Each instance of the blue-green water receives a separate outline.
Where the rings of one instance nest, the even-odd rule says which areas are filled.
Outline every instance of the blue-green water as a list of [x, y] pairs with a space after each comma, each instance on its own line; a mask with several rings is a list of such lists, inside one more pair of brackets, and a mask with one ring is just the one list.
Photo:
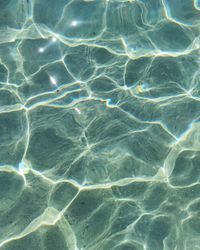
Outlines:
[[196, 250], [200, 249], [200, 70], [200, 1], [186, 0], [0, 0], [0, 250]]

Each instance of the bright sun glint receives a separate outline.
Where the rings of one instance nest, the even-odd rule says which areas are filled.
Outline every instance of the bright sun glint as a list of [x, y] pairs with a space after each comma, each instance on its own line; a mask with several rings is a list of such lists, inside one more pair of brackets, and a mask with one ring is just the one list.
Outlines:
[[77, 23], [78, 24], [76, 20], [75, 20], [71, 22], [71, 26], [75, 27], [76, 25], [77, 27]]
[[42, 48], [39, 48], [38, 52], [43, 53], [44, 52], [44, 48], [40, 47]]
[[56, 79], [52, 76], [49, 76], [50, 80], [52, 84], [56, 85], [57, 83]]

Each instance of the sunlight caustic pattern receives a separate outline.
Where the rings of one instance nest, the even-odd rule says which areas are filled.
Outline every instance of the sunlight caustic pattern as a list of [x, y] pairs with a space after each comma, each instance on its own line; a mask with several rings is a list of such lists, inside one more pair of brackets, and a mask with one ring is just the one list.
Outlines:
[[9, 0], [0, 2], [0, 183], [0, 250], [151, 250], [200, 250], [200, 72], [200, 2], [191, 0], [65, 0]]

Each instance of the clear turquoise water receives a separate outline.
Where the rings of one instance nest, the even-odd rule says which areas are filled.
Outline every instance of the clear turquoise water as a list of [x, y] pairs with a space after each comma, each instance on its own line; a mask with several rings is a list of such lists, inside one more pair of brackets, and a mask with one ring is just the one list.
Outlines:
[[177, 250], [200, 250], [200, 71], [200, 1], [183, 0], [25, 0], [0, 0], [0, 250]]

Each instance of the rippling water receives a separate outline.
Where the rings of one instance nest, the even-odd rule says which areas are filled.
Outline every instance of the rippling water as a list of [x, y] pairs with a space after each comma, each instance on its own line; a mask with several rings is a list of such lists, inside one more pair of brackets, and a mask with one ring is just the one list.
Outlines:
[[0, 0], [0, 172], [0, 249], [5, 250], [173, 250], [200, 250], [200, 54], [200, 1], [184, 0]]

